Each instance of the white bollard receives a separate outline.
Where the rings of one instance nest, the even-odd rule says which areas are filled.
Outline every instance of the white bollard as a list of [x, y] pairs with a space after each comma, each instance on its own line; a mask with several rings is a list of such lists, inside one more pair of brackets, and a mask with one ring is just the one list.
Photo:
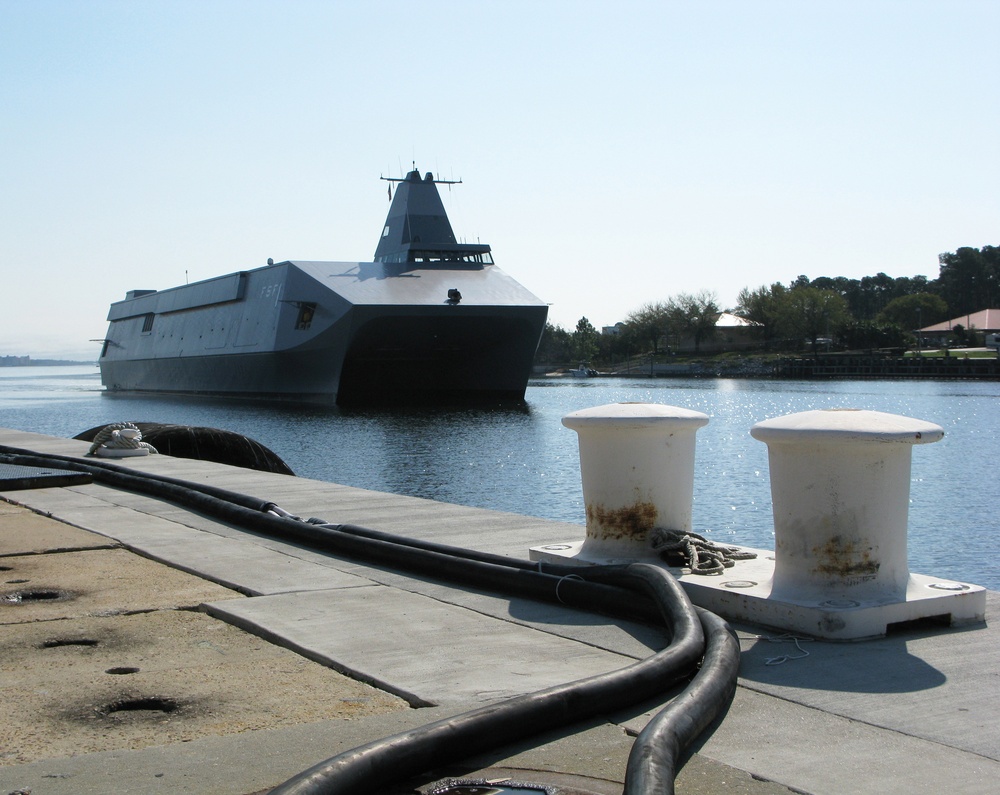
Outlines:
[[774, 572], [770, 599], [798, 601], [811, 600], [843, 606], [876, 601], [905, 601], [910, 576], [907, 559], [907, 531], [912, 445], [939, 441], [945, 433], [939, 425], [902, 416], [866, 410], [836, 409], [803, 412], [761, 422], [752, 427], [750, 435], [768, 445], [775, 540]]
[[655, 557], [650, 536], [655, 527], [691, 531], [696, 430], [710, 422], [704, 413], [661, 404], [619, 403], [576, 411], [563, 418], [563, 424], [578, 433], [583, 494], [586, 510], [586, 537], [579, 551], [579, 558], [592, 561], [629, 560]]
[[[757, 423], [750, 434], [768, 445], [775, 534], [775, 551], [737, 548], [746, 553], [716, 577], [680, 570], [675, 573], [693, 603], [729, 619], [830, 640], [855, 640], [884, 636], [892, 626], [926, 618], [945, 619], [954, 627], [985, 620], [985, 588], [908, 572], [906, 541], [912, 445], [941, 440], [945, 432], [940, 426], [910, 418], [864, 410], [842, 409], [804, 412]], [[650, 538], [655, 527], [690, 532], [692, 516], [695, 432], [710, 420], [706, 414], [663, 405], [627, 403], [582, 410], [565, 416], [563, 423], [578, 433], [587, 525], [585, 539], [530, 547], [532, 561], [600, 563], [658, 559]]]
[[774, 519], [775, 551], [757, 550], [757, 558], [739, 561], [717, 578], [682, 575], [680, 580], [693, 603], [731, 619], [798, 634], [834, 640], [856, 640], [884, 636], [895, 625], [931, 618], [954, 626], [982, 622], [985, 616], [985, 588], [909, 572], [907, 558], [907, 529], [913, 445], [939, 441], [945, 433], [939, 425], [901, 416], [858, 409], [834, 409], [804, 412], [759, 422], [750, 430], [752, 437], [767, 443]]
[[[930, 618], [957, 626], [984, 621], [986, 590], [979, 586], [908, 572], [906, 542], [912, 445], [940, 440], [945, 432], [937, 425], [905, 417], [862, 410], [846, 409], [805, 412], [757, 423], [751, 430], [752, 436], [768, 444], [776, 550], [738, 548], [744, 554], [715, 577], [677, 569], [676, 576], [693, 603], [729, 619], [829, 640], [856, 640], [883, 636], [895, 625]], [[530, 547], [531, 561], [605, 563], [658, 558], [650, 540], [654, 527], [691, 531], [695, 432], [709, 421], [706, 414], [656, 404], [619, 404], [573, 412], [562, 423], [578, 433], [587, 524], [585, 540]]]

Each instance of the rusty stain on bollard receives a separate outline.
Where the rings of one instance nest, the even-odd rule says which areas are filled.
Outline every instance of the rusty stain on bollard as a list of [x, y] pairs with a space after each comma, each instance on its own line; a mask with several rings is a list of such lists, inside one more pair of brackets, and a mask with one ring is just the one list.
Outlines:
[[803, 412], [758, 423], [750, 430], [753, 437], [768, 444], [776, 549], [772, 596], [824, 604], [846, 600], [860, 603], [868, 600], [882, 604], [906, 604], [910, 579], [907, 562], [907, 525], [913, 444], [936, 442], [945, 434], [941, 426], [902, 416], [857, 409], [829, 409]]
[[588, 526], [595, 522], [600, 528], [600, 536], [606, 539], [623, 540], [645, 540], [656, 524], [658, 513], [656, 506], [652, 502], [644, 501], [628, 506], [610, 509], [601, 504], [597, 505], [586, 505], [586, 517]]
[[706, 414], [678, 407], [647, 403], [619, 403], [575, 411], [563, 417], [563, 424], [578, 434], [582, 485], [587, 524], [586, 539], [569, 555], [590, 561], [633, 560], [659, 557], [652, 544], [652, 532], [659, 526], [690, 530], [694, 471], [695, 431], [710, 421]]
[[874, 548], [870, 546], [861, 546], [856, 539], [845, 539], [841, 534], [830, 538], [821, 546], [813, 547], [812, 552], [817, 562], [813, 569], [816, 573], [835, 577], [853, 583], [858, 583], [875, 578], [881, 566], [881, 562], [872, 558]]

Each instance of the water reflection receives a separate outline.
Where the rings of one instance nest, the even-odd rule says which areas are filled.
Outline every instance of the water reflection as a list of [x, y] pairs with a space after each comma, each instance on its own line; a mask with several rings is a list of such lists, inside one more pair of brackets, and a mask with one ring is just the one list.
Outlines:
[[731, 543], [768, 548], [774, 546], [766, 446], [748, 435], [758, 421], [810, 409], [849, 407], [901, 414], [936, 423], [946, 430], [942, 442], [913, 448], [909, 546], [911, 570], [1000, 588], [1000, 567], [991, 553], [996, 525], [990, 465], [1000, 456], [999, 384], [994, 382], [827, 381], [823, 382], [722, 379], [537, 379], [530, 382], [524, 406], [514, 408], [373, 410], [263, 405], [238, 401], [103, 396], [95, 368], [7, 368], [21, 373], [4, 373], [0, 367], [0, 426], [70, 437], [97, 425], [126, 420], [208, 426], [244, 434], [273, 449], [298, 475], [361, 487], [584, 524], [576, 434], [563, 426], [560, 419], [574, 410], [617, 402], [656, 402], [704, 412], [711, 420], [697, 435], [693, 525], [697, 531]]

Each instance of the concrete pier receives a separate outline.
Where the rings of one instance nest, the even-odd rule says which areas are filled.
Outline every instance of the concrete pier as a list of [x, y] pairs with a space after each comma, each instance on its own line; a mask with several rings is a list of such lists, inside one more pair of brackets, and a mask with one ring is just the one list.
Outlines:
[[[665, 638], [653, 628], [424, 580], [247, 533], [165, 502], [91, 483], [0, 492], [0, 755], [0, 792], [63, 795], [112, 792], [241, 795], [263, 792], [336, 752], [499, 699], [627, 664], [663, 646]], [[987, 623], [965, 627], [907, 626], [879, 640], [851, 643], [796, 640], [737, 624], [742, 650], [740, 686], [726, 718], [703, 737], [678, 777], [677, 793], [832, 793], [995, 792], [1000, 773], [999, 634], [988, 622], [1000, 605], [1000, 594], [987, 593]], [[519, 558], [530, 545], [581, 536], [578, 526], [163, 456], [123, 459], [122, 466], [214, 485], [267, 499], [292, 512]], [[620, 792], [631, 739], [663, 704], [647, 704], [473, 759], [458, 759], [438, 776], [514, 778], [600, 795]], [[84, 457], [88, 443], [0, 428], [0, 445]], [[56, 596], [17, 600], [27, 592]]]

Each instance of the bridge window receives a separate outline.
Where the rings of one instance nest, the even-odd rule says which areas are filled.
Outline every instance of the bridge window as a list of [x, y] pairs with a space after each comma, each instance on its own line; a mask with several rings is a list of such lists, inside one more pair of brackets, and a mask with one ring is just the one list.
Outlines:
[[302, 330], [309, 329], [317, 306], [315, 303], [299, 303], [299, 311], [295, 327], [298, 330]]

